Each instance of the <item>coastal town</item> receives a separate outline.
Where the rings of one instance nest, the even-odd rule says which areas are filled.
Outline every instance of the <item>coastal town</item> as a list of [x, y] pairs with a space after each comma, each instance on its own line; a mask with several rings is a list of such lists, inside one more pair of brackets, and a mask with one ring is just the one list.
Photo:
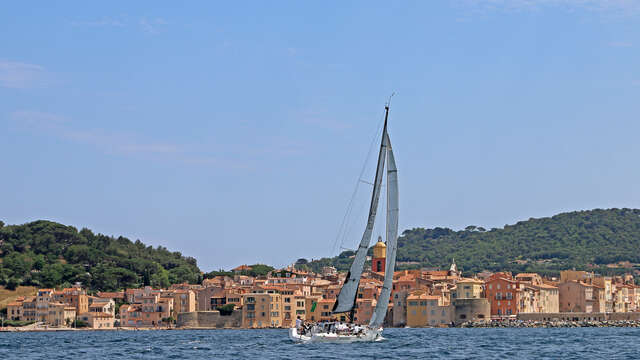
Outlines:
[[[360, 281], [352, 320], [349, 313], [333, 314], [332, 310], [345, 275], [332, 267], [324, 267], [320, 273], [299, 270], [293, 265], [269, 272], [265, 277], [242, 275], [252, 268], [244, 264], [232, 270], [234, 274], [204, 279], [201, 284], [175, 284], [166, 289], [155, 289], [149, 286], [115, 292], [98, 292], [89, 295], [80, 283], [63, 289], [39, 289], [34, 296], [19, 297], [7, 305], [6, 320], [26, 322], [31, 325], [20, 328], [4, 328], [13, 330], [120, 329], [215, 328], [287, 328], [295, 326], [296, 318], [306, 322], [340, 321], [366, 325], [371, 317], [381, 290], [385, 270], [386, 248], [382, 241], [374, 245], [369, 267]], [[583, 271], [569, 270], [561, 271], [558, 277], [543, 277], [535, 273], [484, 272], [464, 277], [453, 260], [449, 269], [444, 270], [424, 269], [395, 271], [392, 292], [384, 327], [447, 327], [475, 323], [511, 323], [515, 321], [640, 321], [640, 286], [635, 284], [634, 273], [609, 277]]]

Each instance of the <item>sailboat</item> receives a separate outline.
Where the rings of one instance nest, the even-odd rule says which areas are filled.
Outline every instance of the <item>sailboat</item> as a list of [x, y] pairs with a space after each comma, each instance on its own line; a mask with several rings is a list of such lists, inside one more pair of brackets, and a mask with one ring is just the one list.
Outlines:
[[383, 285], [373, 314], [368, 324], [363, 326], [351, 326], [347, 332], [334, 331], [337, 326], [345, 326], [341, 324], [323, 324], [315, 326], [304, 334], [296, 328], [289, 329], [289, 337], [296, 342], [336, 342], [345, 343], [349, 342], [376, 341], [382, 340], [383, 323], [386, 315], [391, 294], [393, 278], [396, 260], [399, 206], [398, 199], [398, 192], [397, 169], [387, 128], [389, 109], [389, 103], [385, 107], [385, 115], [382, 136], [367, 223], [352, 264], [338, 295], [333, 310], [333, 314], [350, 313], [350, 319], [353, 320], [356, 297], [374, 227], [386, 164], [387, 185], [386, 190], [387, 209], [386, 216], [386, 246], [387, 252]]

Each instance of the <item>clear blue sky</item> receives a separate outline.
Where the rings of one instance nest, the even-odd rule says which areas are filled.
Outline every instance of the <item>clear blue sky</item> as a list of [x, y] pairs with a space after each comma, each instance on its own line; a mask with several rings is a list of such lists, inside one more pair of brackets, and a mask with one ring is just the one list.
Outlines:
[[[339, 250], [332, 247], [348, 202], [391, 91], [398, 92], [392, 103], [390, 131], [398, 165], [401, 201], [400, 228], [445, 226], [457, 229], [473, 224], [490, 228], [565, 211], [613, 207], [639, 207], [640, 198], [640, 1], [572, 0], [441, 0], [437, 1], [235, 2], [6, 2], [0, 14], [0, 219], [11, 225], [44, 218], [110, 235], [121, 235], [195, 256], [204, 271], [256, 262], [283, 265], [298, 259], [335, 255]], [[367, 188], [358, 197], [356, 224], [344, 246], [355, 246], [360, 236], [359, 219], [366, 217]]]

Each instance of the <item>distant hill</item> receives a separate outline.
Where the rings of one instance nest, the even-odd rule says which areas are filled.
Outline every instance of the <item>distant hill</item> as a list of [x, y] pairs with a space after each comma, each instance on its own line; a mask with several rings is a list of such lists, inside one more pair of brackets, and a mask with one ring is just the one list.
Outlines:
[[27, 224], [5, 226], [0, 220], [0, 285], [11, 289], [20, 285], [42, 287], [67, 286], [79, 281], [92, 290], [109, 291], [146, 285], [166, 287], [171, 284], [185, 282], [200, 283], [202, 276], [195, 259], [191, 257], [183, 257], [180, 252], [171, 252], [164, 248], [147, 246], [138, 240], [134, 242], [122, 236], [116, 238], [95, 233], [85, 228], [79, 231], [76, 228], [49, 221], [39, 220]]
[[[447, 268], [454, 257], [459, 267], [466, 271], [475, 272], [486, 270], [494, 271], [503, 270], [518, 272], [539, 272], [545, 274], [557, 274], [559, 270], [575, 268], [610, 273], [629, 271], [629, 269], [616, 268], [614, 264], [621, 262], [640, 263], [640, 209], [596, 209], [594, 210], [563, 213], [550, 217], [521, 221], [513, 225], [507, 225], [503, 228], [487, 230], [481, 227], [471, 226], [458, 232], [447, 228], [436, 228], [432, 229], [416, 228], [404, 231], [398, 242], [399, 247], [397, 257], [399, 268], [434, 267]], [[338, 257], [310, 262], [306, 265], [316, 270], [329, 263], [344, 271], [349, 265], [348, 257], [352, 252], [345, 252]]]

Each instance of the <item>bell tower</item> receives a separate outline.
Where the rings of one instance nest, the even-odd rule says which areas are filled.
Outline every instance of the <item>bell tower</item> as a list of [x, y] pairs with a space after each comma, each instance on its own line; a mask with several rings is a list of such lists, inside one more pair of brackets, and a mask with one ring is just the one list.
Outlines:
[[385, 272], [386, 262], [386, 244], [383, 242], [381, 237], [379, 237], [378, 242], [374, 245], [373, 250], [372, 267], [372, 271], [375, 272], [381, 273]]

